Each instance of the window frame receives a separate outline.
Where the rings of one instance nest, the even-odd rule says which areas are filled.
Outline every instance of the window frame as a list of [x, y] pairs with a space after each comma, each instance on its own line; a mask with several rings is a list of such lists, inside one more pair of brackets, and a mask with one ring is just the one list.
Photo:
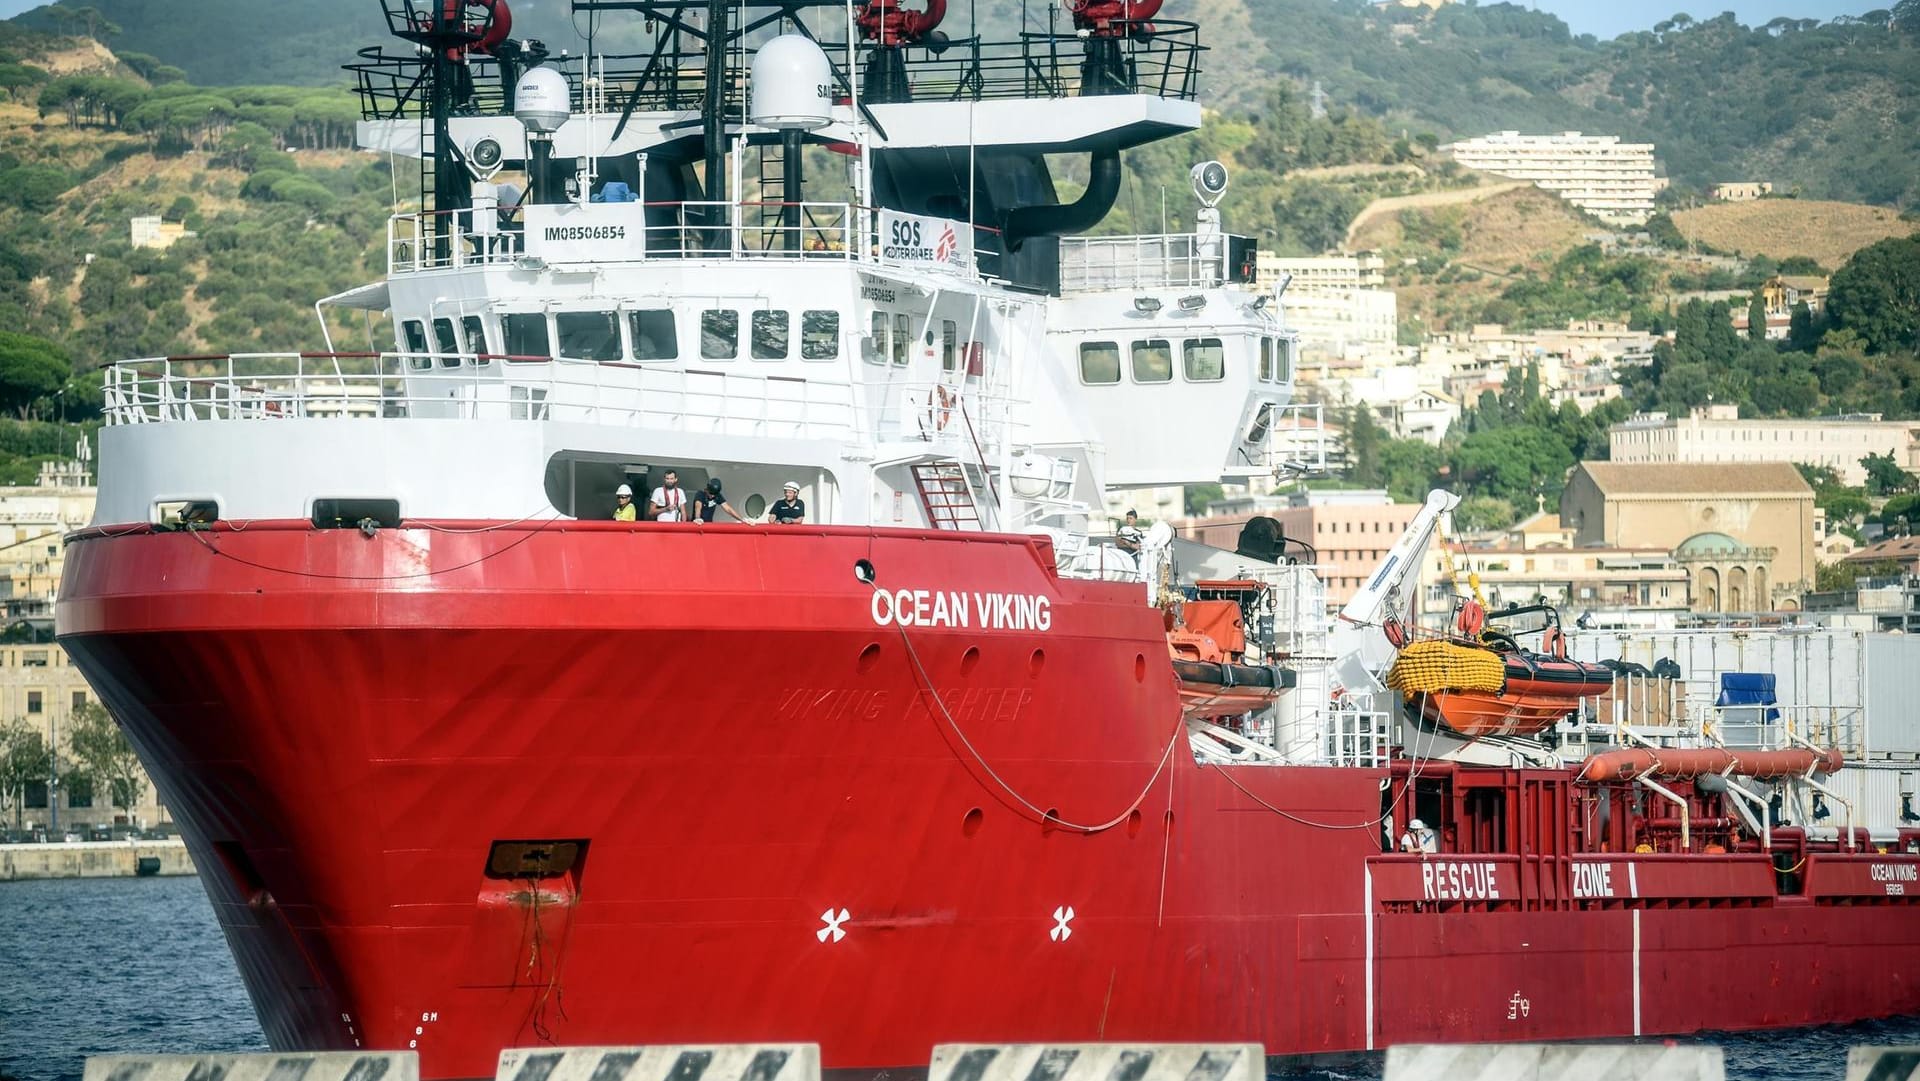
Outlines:
[[[1181, 374], [1183, 381], [1194, 383], [1210, 383], [1223, 381], [1226, 376], [1226, 350], [1223, 338], [1216, 336], [1195, 338], [1183, 338], [1181, 353]], [[1193, 367], [1197, 346], [1202, 349], [1209, 348], [1206, 343], [1210, 343], [1215, 356], [1214, 361], [1213, 375], [1204, 377], [1193, 375]]]
[[431, 328], [435, 354], [439, 356], [441, 367], [460, 367], [460, 356], [462, 352], [453, 320], [449, 317], [433, 317]]
[[[633, 308], [626, 311], [625, 329], [629, 339], [629, 357], [637, 363], [665, 363], [678, 361], [680, 349], [676, 311], [670, 307], [655, 308]], [[655, 333], [644, 333], [641, 324], [643, 317], [664, 315], [666, 332], [665, 340], [669, 352], [665, 355], [643, 355], [641, 345], [643, 341], [657, 344], [662, 340], [657, 333], [658, 327], [653, 328]]]
[[[708, 308], [702, 310], [700, 321], [700, 359], [704, 361], [729, 362], [739, 359], [740, 347], [740, 313], [738, 309], [726, 308]], [[710, 350], [710, 343], [722, 340], [717, 335], [724, 329], [727, 352], [719, 353]]]
[[[756, 362], [774, 363], [791, 359], [793, 352], [793, 320], [792, 309], [754, 309], [749, 320], [749, 357]], [[777, 353], [772, 333], [775, 327], [774, 316], [778, 316], [779, 334]]]
[[[841, 346], [840, 313], [837, 309], [802, 309], [799, 323], [800, 357], [803, 361], [828, 362], [840, 359]], [[810, 329], [810, 322], [824, 321], [828, 324], [823, 331], [817, 327]], [[816, 342], [823, 343], [824, 353], [815, 347]]]
[[[1137, 385], [1160, 385], [1172, 382], [1174, 378], [1173, 351], [1170, 338], [1133, 339], [1130, 343], [1128, 373], [1131, 382]], [[1164, 356], [1165, 364], [1165, 374], [1163, 378], [1142, 378], [1140, 373], [1143, 354], [1149, 355], [1156, 345]]]
[[432, 368], [431, 353], [426, 325], [422, 320], [415, 319], [401, 321], [400, 326], [404, 350], [408, 357], [408, 366], [414, 370], [427, 370]]
[[465, 337], [468, 350], [474, 355], [476, 366], [484, 366], [492, 362], [486, 356], [489, 352], [485, 322], [479, 315], [462, 315], [461, 320], [461, 330]]
[[[553, 312], [552, 345], [557, 350], [556, 355], [565, 359], [598, 363], [618, 363], [627, 360], [622, 324], [617, 311], [602, 309], [571, 309]], [[581, 352], [577, 354], [569, 349], [567, 344], [568, 332], [563, 328], [567, 320], [604, 319], [611, 333], [600, 341], [605, 346], [610, 346], [610, 350], [604, 349], [599, 354], [591, 355]]]
[[911, 344], [914, 339], [911, 314], [906, 313], [894, 313], [894, 331], [890, 342], [891, 348], [890, 355], [891, 363], [896, 367], [905, 367], [909, 365]]
[[[554, 333], [545, 311], [535, 312], [507, 312], [501, 314], [502, 342], [506, 356], [549, 360], [553, 359]], [[540, 329], [541, 349], [537, 352], [526, 352], [516, 347], [519, 343], [517, 337], [519, 332], [516, 328], [522, 325], [531, 328], [536, 326]]]
[[[1094, 386], [1106, 386], [1117, 385], [1122, 382], [1125, 367], [1120, 343], [1116, 340], [1093, 340], [1080, 342], [1078, 348], [1078, 368], [1080, 379], [1083, 385]], [[1108, 380], [1099, 380], [1089, 379], [1087, 365], [1089, 347], [1105, 347], [1111, 354], [1113, 379]]]

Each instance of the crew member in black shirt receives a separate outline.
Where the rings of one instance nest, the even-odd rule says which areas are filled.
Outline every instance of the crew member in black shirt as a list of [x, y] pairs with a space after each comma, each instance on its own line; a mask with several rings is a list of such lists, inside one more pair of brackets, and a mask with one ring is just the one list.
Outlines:
[[709, 523], [714, 522], [718, 511], [723, 511], [737, 521], [746, 524], [751, 524], [748, 518], [739, 513], [726, 499], [722, 490], [722, 482], [716, 477], [707, 481], [704, 491], [697, 495], [695, 501], [695, 514], [698, 520]]
[[773, 503], [769, 511], [769, 518], [776, 524], [800, 525], [806, 522], [806, 508], [803, 500], [799, 499], [799, 484], [789, 481], [783, 486], [783, 498]]

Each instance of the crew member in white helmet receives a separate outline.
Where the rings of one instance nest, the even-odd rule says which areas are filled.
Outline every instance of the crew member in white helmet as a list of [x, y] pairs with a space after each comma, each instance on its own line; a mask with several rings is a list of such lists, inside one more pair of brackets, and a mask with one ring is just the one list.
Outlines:
[[1398, 840], [1401, 852], [1413, 852], [1432, 853], [1437, 852], [1437, 837], [1434, 831], [1421, 820], [1417, 818], [1410, 820], [1407, 829]]
[[636, 522], [638, 517], [637, 508], [633, 502], [633, 490], [629, 484], [623, 483], [615, 489], [616, 506], [612, 516], [614, 521], [627, 522]]
[[772, 504], [769, 510], [769, 519], [775, 524], [797, 525], [806, 523], [806, 508], [804, 502], [799, 496], [799, 486], [796, 482], [788, 481], [783, 485], [783, 498]]

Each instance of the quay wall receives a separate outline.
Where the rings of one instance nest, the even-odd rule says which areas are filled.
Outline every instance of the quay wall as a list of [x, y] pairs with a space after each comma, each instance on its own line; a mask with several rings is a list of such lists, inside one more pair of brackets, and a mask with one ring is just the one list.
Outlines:
[[192, 875], [197, 872], [182, 841], [174, 839], [153, 841], [20, 844], [0, 844], [0, 881], [61, 878], [136, 877], [139, 858], [150, 857], [159, 859], [158, 875]]

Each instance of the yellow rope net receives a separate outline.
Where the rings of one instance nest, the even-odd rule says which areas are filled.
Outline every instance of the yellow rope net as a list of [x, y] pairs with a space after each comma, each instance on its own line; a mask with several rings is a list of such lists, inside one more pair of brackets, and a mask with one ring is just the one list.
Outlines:
[[1424, 640], [1410, 643], [1402, 649], [1388, 672], [1386, 684], [1410, 697], [1418, 693], [1434, 693], [1452, 690], [1499, 692], [1504, 684], [1504, 665], [1499, 655], [1491, 651], [1444, 640]]

